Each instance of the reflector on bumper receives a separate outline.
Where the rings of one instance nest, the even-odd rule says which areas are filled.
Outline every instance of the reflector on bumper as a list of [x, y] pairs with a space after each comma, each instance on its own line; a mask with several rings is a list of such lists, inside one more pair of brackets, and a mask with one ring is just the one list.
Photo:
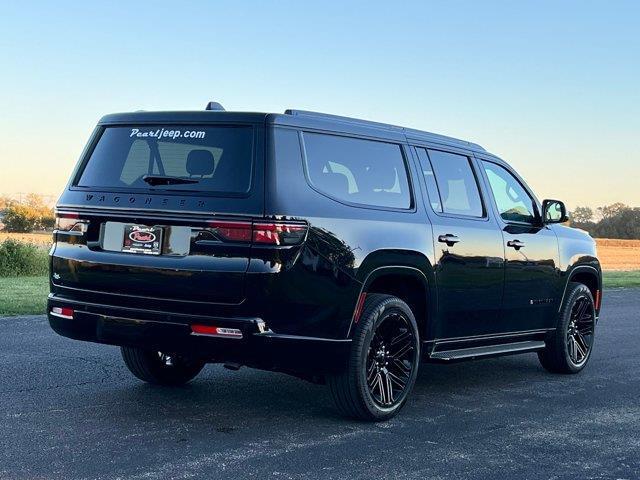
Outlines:
[[209, 325], [191, 324], [192, 335], [213, 336], [239, 339], [243, 338], [242, 330], [233, 328], [218, 327]]
[[52, 307], [50, 314], [57, 317], [67, 319], [73, 319], [74, 310], [72, 308], [66, 307]]

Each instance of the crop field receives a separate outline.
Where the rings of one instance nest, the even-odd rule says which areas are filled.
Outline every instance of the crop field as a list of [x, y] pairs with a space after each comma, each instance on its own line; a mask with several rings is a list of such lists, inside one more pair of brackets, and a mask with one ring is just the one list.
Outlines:
[[625, 271], [640, 270], [640, 240], [601, 239], [596, 239], [597, 244], [598, 254], [604, 270], [611, 271]]
[[52, 233], [48, 232], [44, 233], [12, 233], [0, 232], [0, 242], [1, 242], [7, 239], [11, 239], [27, 243], [31, 243], [40, 246], [48, 248], [52, 242]]

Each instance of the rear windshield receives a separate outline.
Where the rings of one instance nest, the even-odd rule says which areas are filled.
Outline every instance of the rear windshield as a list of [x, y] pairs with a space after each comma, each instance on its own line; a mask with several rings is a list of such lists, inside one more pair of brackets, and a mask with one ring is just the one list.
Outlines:
[[249, 126], [223, 126], [147, 125], [143, 126], [111, 127], [105, 128], [77, 182], [78, 187], [156, 190], [167, 190], [232, 193], [247, 193], [251, 182], [253, 142], [253, 128]]

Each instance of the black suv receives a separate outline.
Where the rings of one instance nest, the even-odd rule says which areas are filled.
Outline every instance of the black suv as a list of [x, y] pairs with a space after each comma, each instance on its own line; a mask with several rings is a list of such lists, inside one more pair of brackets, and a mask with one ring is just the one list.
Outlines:
[[57, 206], [56, 242], [51, 252], [51, 287], [47, 315], [54, 331], [71, 338], [120, 346], [125, 364], [137, 378], [156, 384], [177, 385], [193, 379], [206, 363], [222, 363], [232, 370], [244, 366], [283, 372], [328, 385], [337, 406], [347, 416], [373, 420], [390, 418], [403, 406], [416, 378], [420, 360], [444, 362], [534, 351], [547, 371], [576, 374], [591, 356], [601, 297], [601, 270], [593, 240], [586, 233], [560, 225], [568, 219], [562, 201], [538, 201], [522, 179], [505, 162], [476, 144], [417, 130], [311, 112], [289, 110], [282, 114], [226, 112], [214, 103], [207, 110], [192, 112], [142, 112], [108, 115], [99, 122]]

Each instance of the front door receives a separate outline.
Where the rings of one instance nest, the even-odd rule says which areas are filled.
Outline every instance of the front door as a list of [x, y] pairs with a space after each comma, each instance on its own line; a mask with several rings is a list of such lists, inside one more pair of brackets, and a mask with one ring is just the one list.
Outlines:
[[560, 276], [558, 241], [554, 231], [542, 224], [537, 203], [521, 181], [507, 167], [483, 159], [482, 165], [495, 202], [494, 207], [502, 225], [502, 234], [505, 247], [505, 291], [503, 305], [503, 317], [513, 331], [538, 330], [553, 327], [561, 299], [563, 282]]
[[504, 330], [500, 315], [502, 304], [504, 273], [504, 251], [501, 232], [497, 223], [487, 210], [482, 200], [477, 177], [474, 171], [472, 158], [463, 152], [447, 152], [435, 149], [417, 147], [416, 150], [427, 188], [434, 239], [435, 271], [438, 305], [438, 319], [433, 325], [435, 339], [447, 339], [499, 333]]

